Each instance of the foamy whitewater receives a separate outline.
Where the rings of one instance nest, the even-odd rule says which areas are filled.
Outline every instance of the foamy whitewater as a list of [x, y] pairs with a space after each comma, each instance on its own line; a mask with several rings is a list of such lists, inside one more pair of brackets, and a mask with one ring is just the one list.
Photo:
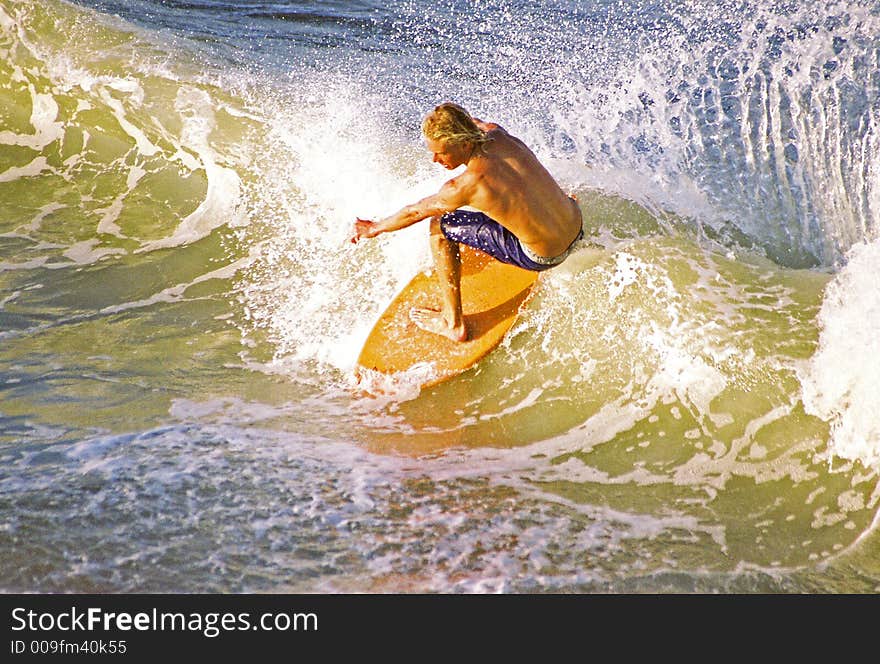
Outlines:
[[[873, 2], [532, 2], [513, 1], [301, 2], [0, 0], [0, 548], [0, 590], [7, 592], [503, 592], [877, 592], [880, 588], [880, 386], [880, 235], [880, 8]], [[422, 224], [354, 246], [348, 240], [355, 217], [377, 218], [436, 190], [450, 174], [432, 163], [418, 132], [425, 111], [450, 98], [526, 141], [584, 211], [585, 238], [565, 264], [546, 273], [501, 347], [454, 381], [419, 391], [414, 374], [391, 377], [374, 396], [359, 390], [352, 370], [375, 320], [407, 280], [430, 265], [426, 228]]]

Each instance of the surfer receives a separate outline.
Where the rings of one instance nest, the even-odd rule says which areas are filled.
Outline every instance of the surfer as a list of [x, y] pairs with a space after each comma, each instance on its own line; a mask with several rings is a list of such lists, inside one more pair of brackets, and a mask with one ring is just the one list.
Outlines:
[[443, 295], [442, 310], [414, 308], [409, 317], [422, 329], [460, 341], [468, 340], [468, 331], [463, 317], [460, 291], [461, 273], [459, 242], [481, 250], [501, 261], [534, 271], [546, 270], [563, 262], [583, 233], [581, 211], [575, 200], [565, 194], [551, 175], [527, 146], [498, 125], [474, 118], [459, 105], [448, 102], [435, 107], [424, 119], [422, 129], [427, 148], [433, 155], [433, 161], [450, 170], [466, 165], [466, 170], [448, 181], [435, 193], [379, 221], [359, 219], [355, 222], [352, 242], [405, 228], [429, 217], [431, 248]]

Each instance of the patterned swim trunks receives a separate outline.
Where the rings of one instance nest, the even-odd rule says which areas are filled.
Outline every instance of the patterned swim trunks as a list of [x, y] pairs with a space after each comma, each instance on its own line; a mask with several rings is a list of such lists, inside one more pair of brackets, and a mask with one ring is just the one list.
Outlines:
[[515, 265], [530, 271], [544, 271], [560, 264], [568, 257], [573, 247], [583, 236], [583, 228], [567, 250], [558, 256], [549, 258], [536, 255], [523, 245], [513, 233], [484, 213], [475, 211], [456, 210], [443, 215], [440, 220], [441, 231], [446, 238], [481, 250], [502, 262]]

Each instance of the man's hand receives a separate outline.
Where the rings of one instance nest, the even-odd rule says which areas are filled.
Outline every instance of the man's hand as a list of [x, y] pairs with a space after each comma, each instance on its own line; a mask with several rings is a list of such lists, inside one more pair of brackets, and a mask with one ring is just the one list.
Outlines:
[[351, 238], [351, 243], [356, 243], [363, 238], [372, 238], [376, 236], [381, 232], [378, 227], [378, 224], [374, 221], [357, 218], [353, 230], [354, 234]]

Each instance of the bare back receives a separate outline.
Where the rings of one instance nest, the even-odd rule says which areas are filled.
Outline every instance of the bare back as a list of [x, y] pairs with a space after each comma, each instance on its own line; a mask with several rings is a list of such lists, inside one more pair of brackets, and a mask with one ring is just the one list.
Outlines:
[[521, 242], [538, 255], [551, 257], [563, 253], [576, 238], [582, 227], [581, 213], [576, 203], [565, 194], [551, 175], [526, 145], [497, 125], [480, 123], [492, 140], [485, 144], [481, 154], [469, 162], [467, 170], [460, 178], [470, 191], [469, 204], [493, 218], [511, 231]]

